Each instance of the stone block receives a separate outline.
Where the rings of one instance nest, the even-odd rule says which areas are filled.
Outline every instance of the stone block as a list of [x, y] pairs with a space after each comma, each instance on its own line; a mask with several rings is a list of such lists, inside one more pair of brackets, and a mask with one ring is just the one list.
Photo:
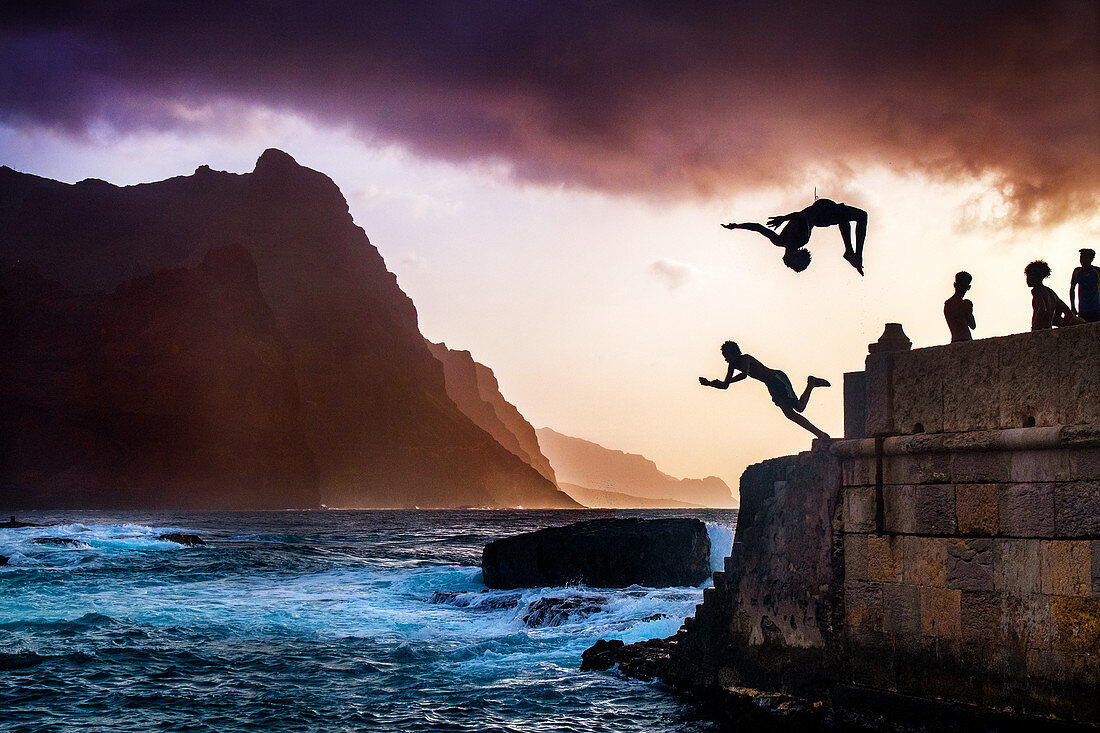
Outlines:
[[1052, 597], [1051, 609], [1054, 631], [1053, 647], [1057, 650], [1078, 654], [1097, 655], [1100, 651], [1100, 598], [1086, 598], [1056, 595]]
[[843, 540], [845, 581], [867, 581], [867, 554], [868, 534], [845, 534]]
[[1000, 500], [1000, 517], [1002, 534], [1012, 537], [1052, 537], [1055, 529], [1055, 516], [1054, 483], [1041, 483], [1007, 484], [1001, 493]]
[[916, 586], [893, 584], [883, 584], [882, 589], [883, 611], [883, 629], [886, 633], [912, 636], [921, 634], [921, 614], [920, 589]]
[[956, 515], [954, 486], [950, 484], [927, 484], [919, 485], [908, 484], [883, 486], [884, 515], [885, 531], [909, 534], [954, 534], [956, 530]]
[[936, 352], [916, 351], [895, 358], [893, 376], [893, 420], [897, 433], [908, 434], [920, 432], [943, 433], [943, 376], [941, 368], [942, 355]]
[[866, 573], [867, 580], [875, 582], [897, 583], [902, 580], [902, 572], [904, 541], [904, 537], [885, 535], [866, 535], [867, 540], [866, 549], [867, 568]]
[[947, 578], [946, 573], [946, 558], [947, 544], [953, 540], [945, 538], [918, 536], [905, 536], [902, 581], [907, 584], [925, 586], [945, 587]]
[[1055, 484], [1054, 494], [1055, 512], [1055, 534], [1059, 537], [1100, 538], [1100, 481], [1075, 481]]
[[959, 534], [991, 536], [998, 534], [1000, 525], [999, 518], [999, 493], [997, 484], [964, 484], [956, 485], [956, 515]]
[[1072, 681], [1073, 666], [1072, 657], [1064, 652], [1053, 649], [1029, 649], [1026, 654], [1026, 670], [1028, 678], [1032, 680], [1053, 682], [1063, 685]]
[[877, 459], [873, 456], [856, 456], [854, 457], [845, 457], [841, 459], [842, 482], [844, 486], [875, 486], [877, 479]]
[[909, 484], [900, 485], [884, 485], [883, 490], [884, 529], [890, 532], [915, 533], [917, 525], [916, 486]]
[[883, 459], [883, 479], [885, 484], [905, 484], [946, 483], [951, 481], [951, 453], [925, 453], [919, 454], [886, 455]]
[[1091, 575], [1092, 563], [1090, 542], [1086, 541], [1055, 540], [1041, 542], [1041, 577], [1043, 593], [1067, 596], [1091, 596]]
[[890, 398], [893, 366], [893, 355], [888, 353], [872, 353], [866, 358], [865, 367], [866, 423], [866, 435], [873, 436], [898, 433], [895, 427], [893, 417], [893, 404]]
[[1079, 480], [1100, 480], [1100, 448], [1086, 448], [1072, 451], [1071, 455], [1073, 474], [1071, 478]]
[[990, 645], [1000, 641], [1001, 615], [1001, 594], [993, 592], [962, 591], [960, 605], [960, 616], [961, 636], [964, 642]]
[[1041, 594], [1015, 595], [1004, 594], [1002, 598], [1001, 627], [1000, 632], [1006, 646], [1022, 653], [1027, 649], [1052, 649], [1054, 637], [1054, 628], [1051, 607], [1052, 596]]
[[844, 435], [845, 439], [861, 438], [866, 436], [867, 405], [866, 382], [866, 376], [864, 372], [848, 372], [843, 375], [844, 429]]
[[1074, 479], [1073, 464], [1070, 450], [1022, 450], [1010, 452], [1010, 470], [1009, 481], [1017, 483], [1064, 481]]
[[896, 690], [895, 660], [890, 636], [880, 631], [873, 631], [861, 626], [851, 626], [847, 628], [848, 654], [848, 677], [851, 682], [858, 685], [864, 685], [878, 689]]
[[928, 484], [915, 487], [916, 521], [915, 531], [919, 534], [952, 535], [957, 534], [955, 486], [951, 484]]
[[883, 609], [882, 590], [881, 585], [848, 580], [845, 584], [845, 618], [847, 627], [858, 627], [866, 630], [883, 631]]
[[846, 486], [843, 491], [844, 500], [843, 508], [844, 531], [849, 532], [873, 532], [876, 528], [876, 490], [874, 486]]
[[996, 483], [1010, 481], [1011, 453], [1002, 451], [964, 451], [950, 454], [950, 472], [953, 480], [958, 483]]
[[947, 433], [971, 430], [999, 428], [999, 401], [1000, 383], [997, 375], [1000, 364], [999, 351], [996, 347], [996, 343], [986, 339], [970, 342], [963, 349], [952, 349], [951, 358], [942, 358], [943, 385], [942, 389], [944, 429]]
[[962, 540], [949, 540], [946, 546], [946, 584], [948, 588], [971, 591], [994, 591], [993, 540], [988, 537]]
[[920, 589], [919, 599], [920, 609], [921, 633], [928, 636], [956, 639], [961, 638], [961, 591], [945, 588], [925, 587]]
[[996, 539], [994, 543], [994, 587], [998, 591], [1015, 595], [1024, 595], [1042, 592], [1042, 554], [1041, 541], [1036, 539]]
[[1092, 562], [1092, 568], [1091, 572], [1092, 580], [1092, 596], [1096, 597], [1100, 597], [1100, 540], [1090, 542]]

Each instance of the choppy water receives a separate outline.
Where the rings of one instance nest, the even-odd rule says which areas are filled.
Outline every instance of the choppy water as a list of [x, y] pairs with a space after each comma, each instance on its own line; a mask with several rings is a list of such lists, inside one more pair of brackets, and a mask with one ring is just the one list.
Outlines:
[[[584, 588], [487, 591], [481, 581], [480, 554], [486, 542], [514, 533], [601, 516], [609, 512], [417, 512], [309, 512], [152, 514], [91, 512], [27, 513], [23, 520], [63, 525], [0, 530], [0, 554], [12, 558], [0, 571], [0, 729], [7, 731], [525, 731], [713, 731], [713, 724], [662, 686], [578, 671], [581, 653], [598, 638], [645, 639], [671, 635], [701, 599], [703, 587], [605, 590]], [[708, 522], [716, 570], [730, 550], [736, 512], [619, 512], [620, 516], [696, 516]], [[523, 622], [540, 598], [585, 598], [584, 610], [554, 616], [550, 627]], [[210, 544], [191, 548], [155, 539], [170, 530], [198, 533]], [[34, 544], [36, 536], [78, 539], [76, 547]]]

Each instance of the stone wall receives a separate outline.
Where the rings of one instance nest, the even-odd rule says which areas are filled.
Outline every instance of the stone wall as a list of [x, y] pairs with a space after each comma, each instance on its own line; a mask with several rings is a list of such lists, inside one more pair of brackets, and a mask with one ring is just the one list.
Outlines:
[[729, 689], [751, 687], [814, 696], [835, 708], [904, 699], [907, 710], [946, 705], [984, 715], [991, 711], [1100, 725], [1100, 326], [1090, 325], [910, 351], [909, 341], [895, 323], [870, 350], [866, 371], [845, 376], [846, 440], [815, 442], [814, 451], [750, 466], [741, 479], [742, 506], [733, 554], [672, 646], [672, 681], [691, 686]]

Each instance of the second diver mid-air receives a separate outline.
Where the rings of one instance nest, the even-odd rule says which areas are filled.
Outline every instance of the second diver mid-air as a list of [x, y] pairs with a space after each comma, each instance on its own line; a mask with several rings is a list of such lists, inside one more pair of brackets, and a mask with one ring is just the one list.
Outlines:
[[[766, 237], [774, 244], [785, 249], [783, 260], [786, 265], [797, 272], [805, 270], [810, 263], [811, 254], [804, 246], [809, 242], [811, 231], [814, 227], [838, 226], [845, 246], [844, 258], [863, 276], [863, 250], [867, 227], [867, 213], [861, 209], [821, 197], [808, 207], [800, 211], [769, 217], [766, 227], [754, 222], [722, 224], [727, 229], [743, 229], [756, 232]], [[855, 242], [853, 247], [852, 234], [853, 223], [854, 227]]]

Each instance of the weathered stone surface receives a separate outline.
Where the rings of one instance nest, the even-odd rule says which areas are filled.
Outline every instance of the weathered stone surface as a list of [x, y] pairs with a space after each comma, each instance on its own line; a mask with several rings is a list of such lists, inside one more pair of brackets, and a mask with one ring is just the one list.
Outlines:
[[77, 549], [87, 549], [91, 547], [85, 542], [73, 538], [61, 537], [39, 537], [31, 540], [32, 544], [61, 547], [67, 547]]
[[1092, 449], [1082, 449], [1074, 450], [1072, 454], [1073, 472], [1073, 478], [1093, 481], [1100, 480], [1100, 449], [1094, 448]]
[[624, 587], [636, 584], [651, 587], [698, 585], [709, 576], [710, 541], [703, 522], [693, 519], [664, 519], [646, 520], [632, 519], [599, 519], [527, 533], [491, 542], [484, 548], [482, 562], [484, 583], [491, 588], [562, 586], [578, 583], [596, 587]]
[[1100, 481], [1075, 481], [1055, 484], [1054, 492], [1055, 514], [1055, 535], [1061, 537], [1093, 538], [1100, 537]]
[[1100, 540], [1095, 540], [1090, 543], [1092, 562], [1092, 569], [1091, 573], [1092, 579], [1092, 595], [1095, 597], [1100, 597]]
[[963, 591], [960, 600], [960, 624], [962, 640], [966, 642], [978, 642], [988, 646], [1000, 640], [1001, 618], [1001, 596], [998, 592], [978, 591]]
[[950, 454], [950, 472], [953, 480], [960, 483], [1005, 482], [1009, 480], [1011, 471], [1011, 453], [1000, 451], [989, 452], [981, 451], [963, 451]]
[[1001, 635], [1009, 646], [1022, 651], [1030, 648], [1051, 649], [1054, 638], [1054, 629], [1051, 611], [1051, 596], [1043, 594], [1030, 594], [1026, 595], [1002, 595]]
[[907, 484], [946, 483], [951, 481], [951, 453], [924, 453], [912, 455], [888, 455], [884, 457], [883, 476], [884, 483], [896, 485]]
[[999, 511], [999, 493], [997, 484], [963, 484], [956, 485], [956, 515], [959, 534], [991, 536], [997, 534], [1000, 528]]
[[849, 532], [873, 532], [876, 528], [876, 491], [874, 486], [849, 486], [844, 489], [844, 522], [845, 530]]
[[893, 584], [883, 584], [882, 588], [883, 604], [883, 630], [888, 633], [904, 635], [919, 635], [921, 631], [921, 609], [920, 588], [916, 586]]
[[845, 579], [853, 581], [860, 581], [867, 580], [867, 558], [868, 534], [846, 534], [843, 541], [844, 546]]
[[1074, 475], [1072, 451], [1064, 450], [1029, 450], [1015, 451], [1010, 454], [1010, 473], [1009, 480], [1017, 483], [1063, 481], [1070, 480]]
[[942, 432], [944, 423], [943, 408], [943, 384], [940, 362], [943, 356], [935, 350], [922, 349], [899, 355], [894, 364], [892, 389], [894, 397], [893, 420], [895, 431], [902, 434], [923, 432], [934, 433]]
[[961, 635], [961, 591], [946, 588], [920, 587], [920, 615], [921, 631], [924, 635], [958, 639]]
[[1064, 596], [1053, 596], [1051, 610], [1054, 629], [1054, 649], [1074, 653], [1096, 655], [1100, 649], [1100, 598], [1087, 598]]
[[904, 546], [904, 538], [896, 535], [867, 535], [867, 547], [866, 551], [867, 567], [866, 575], [868, 580], [878, 582], [896, 583], [902, 581], [902, 566]]
[[1091, 570], [1092, 564], [1090, 543], [1086, 541], [1055, 541], [1041, 541], [1041, 573], [1043, 593], [1070, 596], [1089, 596], [1091, 592]]
[[911, 484], [891, 485], [883, 486], [884, 529], [890, 532], [915, 533], [917, 529], [917, 486]]
[[946, 547], [946, 583], [948, 588], [971, 591], [994, 591], [993, 539], [985, 538], [980, 539], [948, 540]]
[[883, 631], [883, 606], [882, 585], [875, 583], [867, 583], [850, 580], [845, 581], [845, 616], [846, 624], [851, 627], [858, 627], [866, 630]]
[[1003, 535], [1011, 537], [1049, 537], [1053, 535], [1055, 527], [1054, 483], [1029, 483], [1027, 484], [1007, 484], [1001, 493], [1000, 516]]
[[952, 540], [936, 537], [910, 536], [905, 538], [905, 550], [903, 560], [903, 582], [913, 585], [943, 587], [947, 586], [947, 545]]
[[1042, 550], [1040, 541], [1031, 539], [999, 539], [994, 541], [994, 584], [996, 590], [1015, 595], [1023, 595], [1042, 592]]

